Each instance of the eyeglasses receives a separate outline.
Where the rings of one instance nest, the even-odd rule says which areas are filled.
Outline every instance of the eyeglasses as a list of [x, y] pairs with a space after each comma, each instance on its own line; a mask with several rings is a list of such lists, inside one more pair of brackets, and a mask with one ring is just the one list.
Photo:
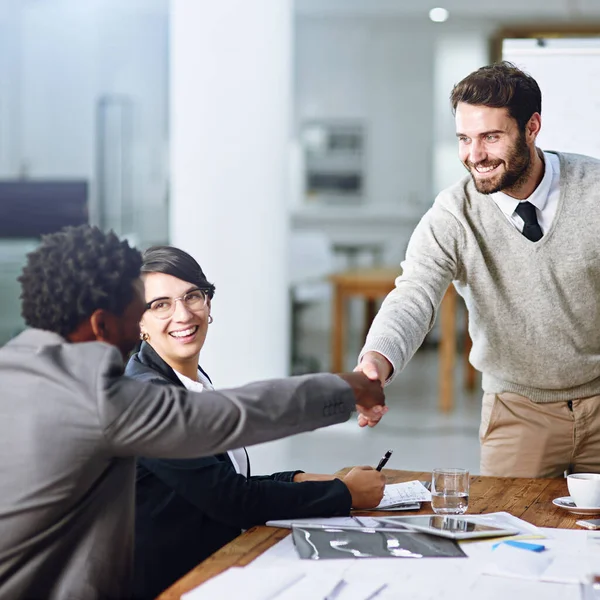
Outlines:
[[184, 296], [173, 298], [158, 298], [146, 304], [146, 310], [156, 317], [161, 319], [165, 319], [169, 317], [174, 313], [177, 301], [180, 300], [189, 311], [198, 312], [202, 310], [207, 306], [208, 300], [208, 295], [206, 291], [199, 289], [188, 291]]

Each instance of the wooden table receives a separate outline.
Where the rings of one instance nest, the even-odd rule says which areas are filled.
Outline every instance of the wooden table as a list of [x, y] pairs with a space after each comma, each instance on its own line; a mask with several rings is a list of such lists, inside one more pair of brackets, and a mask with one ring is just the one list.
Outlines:
[[[330, 277], [334, 290], [331, 348], [332, 356], [331, 372], [342, 372], [344, 368], [344, 353], [346, 342], [346, 329], [348, 321], [348, 298], [359, 297], [366, 301], [365, 320], [367, 331], [375, 315], [375, 301], [384, 297], [394, 288], [395, 279], [400, 273], [399, 267], [350, 270], [335, 274]], [[457, 350], [456, 320], [457, 314], [457, 292], [452, 284], [446, 292], [440, 308], [441, 324], [439, 354], [439, 407], [441, 411], [448, 412], [453, 408], [454, 386], [454, 372]], [[467, 342], [465, 346], [465, 386], [472, 391], [475, 386], [475, 371], [468, 361], [468, 353], [470, 349], [470, 339], [467, 334]]]
[[[537, 526], [574, 529], [576, 520], [582, 518], [552, 505], [552, 499], [568, 495], [566, 479], [530, 479], [502, 478], [473, 476], [471, 480], [471, 484], [468, 514], [477, 514], [504, 511], [508, 512]], [[245, 566], [269, 548], [290, 534], [290, 530], [263, 526], [257, 526], [247, 531], [204, 561], [159, 596], [159, 600], [176, 600], [184, 593], [233, 566]], [[414, 472], [383, 469], [389, 483], [394, 483], [413, 480], [430, 480], [431, 474], [427, 472]], [[431, 514], [430, 503], [425, 503], [419, 513], [412, 512], [409, 514]], [[373, 516], [390, 514], [374, 511], [366, 512], [360, 511], [354, 514]], [[348, 469], [340, 470], [340, 475], [344, 474]]]

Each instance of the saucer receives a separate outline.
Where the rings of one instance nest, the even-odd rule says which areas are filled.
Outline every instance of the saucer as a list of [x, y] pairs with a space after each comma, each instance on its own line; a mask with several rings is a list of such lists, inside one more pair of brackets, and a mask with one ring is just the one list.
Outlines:
[[600, 514], [600, 507], [580, 507], [576, 506], [571, 496], [567, 496], [565, 497], [560, 497], [553, 500], [553, 504], [570, 512], [574, 514], [587, 515], [591, 515]]

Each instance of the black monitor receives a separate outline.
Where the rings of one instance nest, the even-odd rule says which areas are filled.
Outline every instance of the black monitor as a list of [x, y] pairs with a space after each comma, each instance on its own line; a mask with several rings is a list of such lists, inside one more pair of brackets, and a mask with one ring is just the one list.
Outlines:
[[36, 238], [44, 234], [55, 232], [66, 226], [74, 226], [88, 223], [88, 183], [84, 180], [5, 180], [0, 182], [0, 238]]

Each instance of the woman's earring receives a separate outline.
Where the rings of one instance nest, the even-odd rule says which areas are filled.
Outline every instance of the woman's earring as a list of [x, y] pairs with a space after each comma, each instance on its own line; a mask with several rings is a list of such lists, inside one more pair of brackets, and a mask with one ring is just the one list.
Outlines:
[[148, 342], [150, 338], [149, 334], [145, 332], [140, 332], [140, 339], [145, 342]]
[[209, 315], [208, 320], [208, 324], [211, 324], [212, 323], [214, 319], [213, 319], [212, 315]]

